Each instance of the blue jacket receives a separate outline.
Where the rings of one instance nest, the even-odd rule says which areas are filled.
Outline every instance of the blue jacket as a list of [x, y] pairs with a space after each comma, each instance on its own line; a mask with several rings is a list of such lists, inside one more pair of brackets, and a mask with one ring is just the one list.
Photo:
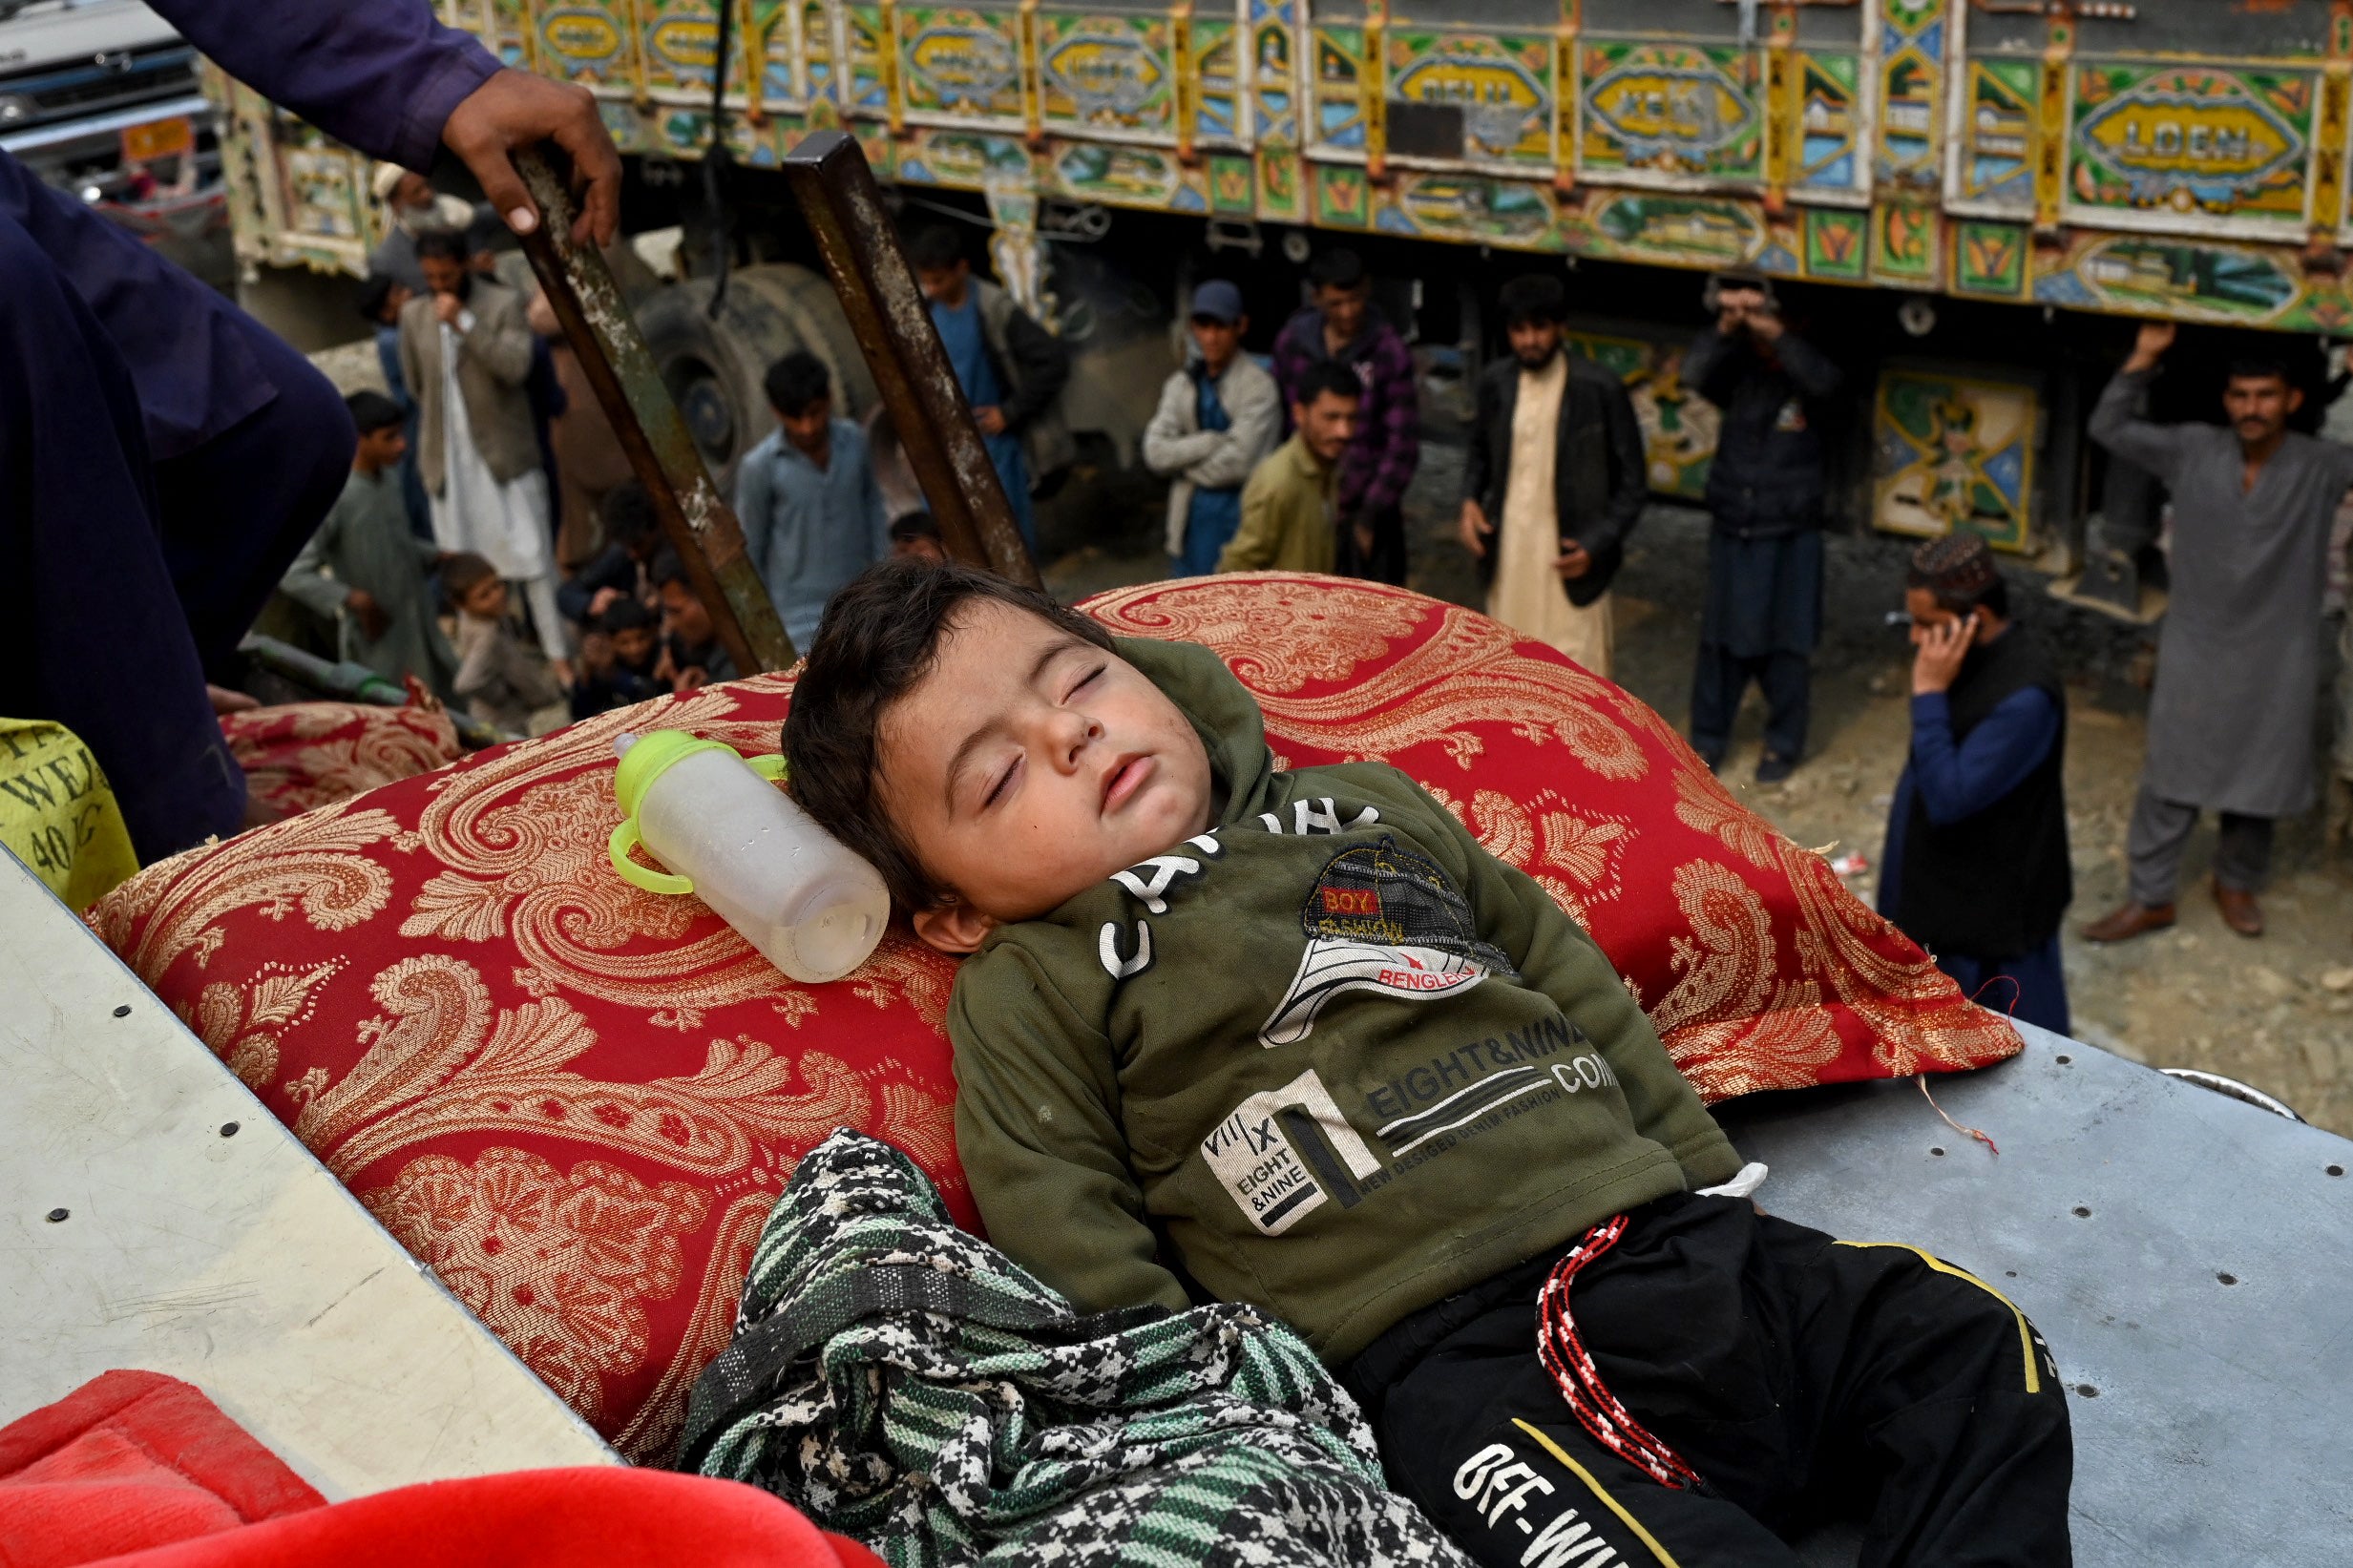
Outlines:
[[[441, 25], [422, 0], [155, 0], [152, 7], [231, 75], [353, 147], [422, 171], [431, 166], [448, 114], [499, 67], [473, 37]], [[264, 329], [222, 297], [73, 197], [48, 188], [20, 163], [0, 153], [0, 218], [17, 221], [79, 292], [121, 352], [134, 377], [152, 457], [162, 460], [190, 451], [266, 406], [278, 393], [245, 345]]]

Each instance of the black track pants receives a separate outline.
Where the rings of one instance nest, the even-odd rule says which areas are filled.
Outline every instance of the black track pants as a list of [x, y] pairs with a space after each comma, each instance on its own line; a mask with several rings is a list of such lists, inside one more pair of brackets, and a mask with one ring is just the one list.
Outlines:
[[1861, 1565], [2066, 1565], [2071, 1453], [2067, 1410], [2054, 1361], [2026, 1318], [1984, 1282], [1905, 1244], [1847, 1243], [1755, 1212], [1746, 1201], [1678, 1195], [1634, 1209], [1625, 1238], [1578, 1274], [1568, 1295], [1575, 1325], [1607, 1390], [1702, 1477], [1702, 1490], [1670, 1490], [1586, 1432], [1537, 1355], [1538, 1296], [1555, 1258], [1528, 1263], [1398, 1323], [1348, 1369], [1374, 1425], [1391, 1476], [1479, 1563], [1521, 1568], [1693, 1568], [1799, 1563], [1783, 1538], [1835, 1515], [1868, 1521]]

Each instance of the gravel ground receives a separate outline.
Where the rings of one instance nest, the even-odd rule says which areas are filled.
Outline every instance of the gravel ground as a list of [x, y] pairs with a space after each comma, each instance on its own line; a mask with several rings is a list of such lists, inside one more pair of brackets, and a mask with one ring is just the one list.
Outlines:
[[[2280, 825], [2264, 937], [2250, 942], [2224, 928], [2206, 891], [2213, 823], [2202, 826], [2188, 853], [2178, 926], [2112, 949], [2080, 942], [2075, 929], [2125, 896], [2124, 836], [2143, 750], [2150, 637], [2142, 631], [2048, 599], [2029, 573], [2013, 572], [2013, 608], [2055, 646], [2070, 684], [2067, 787], [2077, 889], [2063, 946], [2077, 1036], [2151, 1065], [2202, 1068], [2248, 1082], [2286, 1101], [2313, 1122], [2353, 1136], [2353, 876], [2323, 852], [2318, 819]], [[1871, 868], [1848, 879], [1859, 895], [1872, 897], [1889, 799], [1908, 743], [1908, 642], [1882, 616], [1901, 605], [1905, 541], [1869, 534], [1830, 540], [1826, 638], [1815, 660], [1813, 737], [1806, 763], [1781, 786], [1757, 786], [1751, 779], [1760, 745], [1761, 700], [1752, 691], [1724, 774], [1737, 793], [1798, 843], [1861, 852]], [[1617, 680], [1675, 723], [1684, 722], [1705, 571], [1706, 518], [1691, 509], [1656, 504], [1646, 515], [1617, 583]], [[1430, 445], [1407, 510], [1415, 542], [1413, 587], [1458, 603], [1480, 602], [1470, 560], [1451, 539], [1460, 449]], [[1129, 526], [1111, 544], [1062, 553], [1047, 573], [1057, 590], [1072, 596], [1160, 575], [1166, 561]]]

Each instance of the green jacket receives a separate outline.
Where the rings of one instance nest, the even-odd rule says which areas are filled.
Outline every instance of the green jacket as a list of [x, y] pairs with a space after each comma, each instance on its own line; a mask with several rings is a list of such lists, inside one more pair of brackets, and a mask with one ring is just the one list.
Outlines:
[[1318, 464], [1307, 450], [1302, 437], [1295, 434], [1256, 466], [1244, 489], [1241, 523], [1216, 563], [1219, 573], [1269, 569], [1329, 574], [1334, 570], [1336, 547], [1334, 502], [1338, 467]]
[[1331, 1363], [1343, 1363], [1400, 1317], [1562, 1244], [1612, 1214], [1662, 1195], [1730, 1180], [1741, 1164], [1596, 945], [1532, 880], [1489, 856], [1452, 815], [1396, 769], [1373, 763], [1277, 773], [1254, 701], [1207, 648], [1124, 639], [1119, 650], [1185, 709], [1208, 748], [1219, 792], [1213, 829], [1075, 897], [1048, 916], [996, 930], [957, 976], [948, 1020], [956, 1060], [958, 1152], [996, 1244], [1086, 1311], [1145, 1302], [1187, 1306], [1174, 1264], [1214, 1298], [1253, 1302], [1288, 1321]]

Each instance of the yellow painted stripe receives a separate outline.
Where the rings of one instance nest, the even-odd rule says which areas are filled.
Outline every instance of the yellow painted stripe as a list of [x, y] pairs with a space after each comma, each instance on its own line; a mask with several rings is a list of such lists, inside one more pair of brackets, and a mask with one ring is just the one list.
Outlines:
[[2018, 1326], [2024, 1360], [2026, 1391], [2031, 1394], [2042, 1390], [2030, 1327], [2023, 1312], [1999, 1290], [1967, 1271], [1935, 1257], [1918, 1246], [1900, 1243], [1868, 1243], [1839, 1240], [1837, 1244], [1860, 1248], [1894, 1248], [1909, 1251], [1921, 1259], [1933, 1270], [1964, 1281], [1991, 1295], [2012, 1312]]
[[1549, 1454], [1578, 1476], [1601, 1502], [1612, 1512], [1649, 1549], [1662, 1568], [1681, 1568], [1677, 1561], [1644, 1526], [1605, 1490], [1591, 1474], [1540, 1430], [1523, 1419], [1514, 1418], [1513, 1424], [1543, 1447]]

